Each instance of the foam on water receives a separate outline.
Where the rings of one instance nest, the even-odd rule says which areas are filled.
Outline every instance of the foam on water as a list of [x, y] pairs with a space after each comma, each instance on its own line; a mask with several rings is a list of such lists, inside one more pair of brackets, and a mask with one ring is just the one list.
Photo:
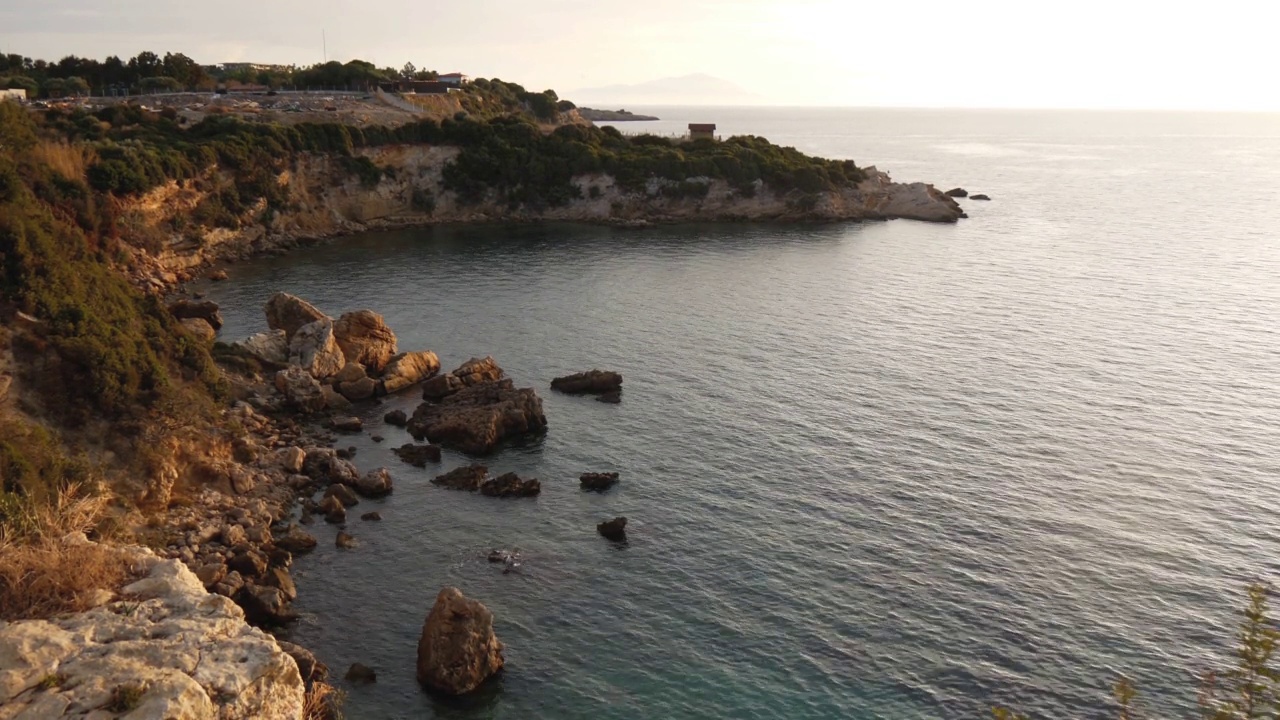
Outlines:
[[[356, 509], [380, 509], [384, 523], [350, 523], [362, 547], [339, 553], [320, 524], [321, 550], [296, 562], [304, 619], [292, 634], [340, 673], [355, 660], [377, 668], [379, 684], [349, 690], [350, 717], [564, 718], [985, 717], [990, 704], [1006, 701], [1049, 716], [1096, 716], [1118, 671], [1133, 677], [1154, 709], [1171, 712], [1194, 703], [1190, 678], [1227, 645], [1245, 581], [1276, 572], [1280, 475], [1280, 247], [1276, 244], [1280, 121], [1274, 116], [966, 112], [725, 110], [713, 112], [724, 133], [751, 132], [806, 149], [992, 195], [993, 203], [966, 202], [972, 218], [953, 227], [904, 222], [826, 226], [685, 226], [634, 231], [570, 226], [436, 229], [362, 236], [233, 269], [233, 280], [206, 288], [226, 316], [225, 338], [261, 330], [261, 305], [272, 291], [293, 291], [332, 313], [366, 306], [383, 313], [406, 349], [432, 348], [448, 367], [492, 353], [519, 383], [540, 388], [552, 428], [545, 438], [492, 457], [489, 467], [541, 478], [540, 499], [501, 501], [431, 487], [429, 477], [467, 461], [454, 453], [424, 472], [401, 463], [389, 452], [408, 438], [379, 420], [389, 408], [415, 406], [407, 395], [367, 413], [357, 464], [394, 470], [396, 493]], [[503, 678], [477, 697], [451, 704], [429, 699], [413, 682], [416, 640], [426, 611], [440, 586], [453, 583], [494, 610], [510, 664]], [[550, 377], [597, 366], [624, 373], [624, 402], [616, 407], [546, 391]], [[576, 478], [584, 470], [619, 470], [623, 483], [605, 495], [580, 492]], [[520, 547], [525, 565], [507, 576], [483, 559], [490, 547]], [[629, 544], [615, 547], [595, 534], [596, 521], [626, 514]], [[659, 132], [688, 121], [679, 109], [659, 109]]]

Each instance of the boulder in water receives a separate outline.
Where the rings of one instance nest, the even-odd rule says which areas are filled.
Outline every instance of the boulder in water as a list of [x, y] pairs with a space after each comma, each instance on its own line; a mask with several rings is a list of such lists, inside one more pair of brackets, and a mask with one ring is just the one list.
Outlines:
[[947, 197], [956, 198], [964, 198], [968, 197], [968, 192], [963, 188], [958, 187], [949, 190], [944, 193]]
[[439, 462], [441, 458], [441, 447], [437, 445], [422, 445], [406, 444], [392, 451], [403, 461], [416, 467], [425, 468], [428, 462]]
[[442, 589], [425, 621], [418, 648], [417, 675], [419, 682], [430, 690], [448, 695], [462, 695], [473, 691], [503, 667], [502, 644], [493, 632], [493, 615], [482, 603], [466, 598], [457, 588], [447, 587]]
[[391, 493], [393, 488], [393, 482], [389, 471], [385, 468], [378, 468], [367, 473], [358, 480], [355, 486], [356, 493], [368, 498], [377, 498], [385, 496]]
[[433, 376], [439, 371], [440, 363], [435, 353], [423, 351], [403, 353], [390, 359], [382, 373], [380, 381], [382, 394], [390, 394], [416, 384]]
[[614, 541], [621, 541], [626, 539], [625, 528], [628, 520], [624, 517], [617, 517], [612, 520], [602, 522], [597, 525], [597, 529], [600, 534], [607, 539]]
[[598, 394], [620, 392], [623, 379], [620, 373], [593, 369], [589, 371], [553, 379], [551, 385], [552, 389], [568, 394]]
[[416, 409], [407, 428], [415, 438], [450, 447], [475, 455], [485, 455], [493, 452], [504, 439], [542, 432], [547, 426], [541, 400], [531, 388], [516, 389], [509, 378], [470, 386], [444, 398], [438, 403], [424, 403]]
[[470, 491], [478, 490], [487, 477], [487, 467], [479, 464], [460, 467], [434, 478], [431, 483], [451, 489]]
[[398, 427], [403, 427], [407, 425], [408, 417], [406, 413], [402, 410], [394, 410], [387, 413], [384, 417], [384, 422], [390, 425]]
[[968, 199], [976, 201], [990, 201], [991, 198], [985, 194], [974, 194]]
[[479, 489], [482, 495], [493, 497], [532, 497], [540, 494], [540, 482], [536, 479], [524, 479], [512, 472], [482, 483]]
[[289, 348], [289, 363], [301, 367], [318, 379], [330, 378], [340, 372], [346, 366], [346, 360], [334, 337], [332, 321], [326, 318], [317, 321], [301, 327], [291, 336]]
[[615, 472], [603, 473], [592, 473], [583, 473], [580, 477], [581, 488], [585, 490], [603, 491], [608, 489], [619, 482], [619, 473]]

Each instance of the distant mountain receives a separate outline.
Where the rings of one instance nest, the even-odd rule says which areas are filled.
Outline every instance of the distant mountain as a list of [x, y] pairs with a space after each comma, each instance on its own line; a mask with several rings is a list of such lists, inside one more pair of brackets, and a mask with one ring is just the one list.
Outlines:
[[612, 104], [638, 103], [643, 104], [667, 104], [680, 105], [693, 104], [716, 105], [751, 104], [762, 101], [762, 97], [724, 79], [699, 73], [676, 77], [664, 78], [637, 84], [620, 84], [600, 87], [580, 89], [567, 94], [568, 98], [579, 103]]

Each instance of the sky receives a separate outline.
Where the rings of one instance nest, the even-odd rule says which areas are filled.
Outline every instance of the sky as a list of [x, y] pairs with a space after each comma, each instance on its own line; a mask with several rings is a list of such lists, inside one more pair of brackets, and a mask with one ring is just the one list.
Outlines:
[[832, 106], [1280, 110], [1280, 55], [1274, 36], [1280, 26], [1280, 4], [1271, 0], [1164, 1], [920, 0], [571, 0], [361, 0], [0, 0], [0, 51], [53, 60], [68, 54], [101, 58], [113, 53], [127, 58], [142, 50], [182, 52], [205, 64], [233, 61], [309, 64], [327, 59], [366, 59], [382, 67], [412, 62], [419, 68], [512, 80], [535, 90], [552, 88], [571, 100], [575, 89], [637, 83], [700, 72], [732, 82], [752, 95], [745, 101], [779, 105]]

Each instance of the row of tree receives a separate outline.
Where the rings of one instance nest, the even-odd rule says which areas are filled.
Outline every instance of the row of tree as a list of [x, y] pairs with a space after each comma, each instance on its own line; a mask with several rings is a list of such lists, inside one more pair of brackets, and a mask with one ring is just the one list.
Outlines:
[[434, 80], [438, 78], [438, 72], [417, 69], [411, 62], [400, 68], [378, 68], [373, 64], [359, 59], [343, 63], [334, 61], [308, 66], [238, 67], [228, 70], [218, 66], [202, 66], [183, 53], [166, 53], [162, 56], [146, 50], [128, 60], [113, 55], [102, 61], [70, 55], [54, 63], [17, 54], [0, 53], [0, 87], [26, 89], [29, 96], [59, 97], [76, 95], [185, 90], [211, 91], [221, 85], [232, 83], [264, 85], [271, 88], [300, 87], [368, 89], [378, 83], [398, 79]]

